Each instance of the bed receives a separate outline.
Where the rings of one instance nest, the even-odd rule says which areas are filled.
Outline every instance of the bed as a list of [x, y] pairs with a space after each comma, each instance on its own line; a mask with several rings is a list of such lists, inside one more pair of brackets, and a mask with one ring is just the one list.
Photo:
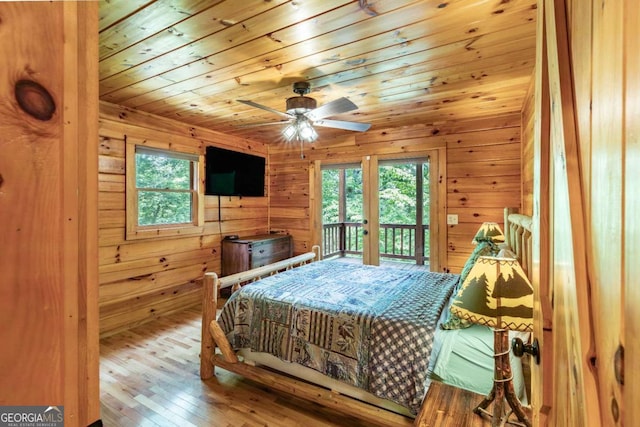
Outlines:
[[[213, 273], [206, 273], [204, 284], [201, 377], [205, 379], [212, 377], [215, 365], [269, 386], [347, 413], [379, 425], [410, 425], [419, 423], [421, 407], [431, 378], [485, 395], [491, 387], [493, 368], [493, 336], [491, 330], [480, 326], [452, 331], [439, 329], [458, 282], [459, 275], [351, 265], [330, 261], [310, 262], [319, 257], [315, 251], [264, 267], [220, 278]], [[506, 239], [524, 260], [531, 259], [526, 247], [530, 247], [530, 232], [519, 225], [513, 229], [508, 223], [511, 213], [505, 212]], [[249, 282], [256, 282], [233, 293], [217, 318], [216, 313], [218, 289], [229, 287], [237, 288]], [[475, 363], [474, 371], [485, 372], [477, 378], [467, 376], [469, 360]], [[478, 348], [488, 350], [488, 356], [473, 355]], [[517, 358], [513, 364], [516, 376], [521, 372]], [[517, 382], [521, 400], [526, 398]], [[476, 365], [484, 358], [484, 366]]]

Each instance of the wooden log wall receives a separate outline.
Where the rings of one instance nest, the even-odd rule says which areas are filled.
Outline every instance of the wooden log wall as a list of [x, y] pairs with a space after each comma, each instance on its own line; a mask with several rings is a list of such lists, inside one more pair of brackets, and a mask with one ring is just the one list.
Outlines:
[[201, 279], [205, 271], [214, 271], [220, 274], [220, 240], [229, 234], [248, 235], [268, 232], [268, 198], [220, 197], [220, 214], [223, 221], [219, 220], [217, 196], [205, 196], [205, 231], [200, 235], [181, 237], [157, 238], [126, 241], [125, 233], [125, 136], [157, 141], [199, 146], [203, 155], [207, 144], [266, 156], [266, 147], [262, 144], [230, 136], [106, 103], [100, 103], [99, 152], [99, 277], [100, 335], [105, 336], [150, 320], [163, 314], [174, 312], [201, 303]]
[[512, 121], [489, 121], [485, 124], [486, 128], [475, 129], [471, 127], [459, 133], [452, 134], [447, 141], [447, 214], [458, 214], [458, 225], [449, 225], [447, 230], [447, 264], [451, 272], [460, 272], [473, 249], [471, 241], [481, 224], [486, 221], [498, 222], [503, 227], [504, 207], [520, 208], [522, 199], [521, 188], [521, 127], [520, 116], [515, 116]]
[[367, 155], [398, 155], [427, 150], [442, 150], [445, 154], [444, 170], [440, 171], [442, 181], [446, 186], [445, 196], [446, 210], [442, 209], [440, 215], [458, 214], [459, 224], [447, 226], [447, 237], [440, 249], [440, 259], [446, 260], [441, 269], [459, 273], [472, 250], [471, 240], [483, 221], [503, 222], [503, 210], [505, 206], [521, 208], [521, 115], [515, 115], [450, 123], [417, 125], [409, 128], [373, 130], [363, 134], [352, 134], [340, 140], [320, 140], [304, 147], [305, 159], [300, 159], [300, 147], [275, 144], [269, 146], [271, 205], [271, 228], [283, 230], [293, 235], [296, 254], [311, 248], [313, 214], [311, 181], [309, 171], [315, 161], [358, 160]]

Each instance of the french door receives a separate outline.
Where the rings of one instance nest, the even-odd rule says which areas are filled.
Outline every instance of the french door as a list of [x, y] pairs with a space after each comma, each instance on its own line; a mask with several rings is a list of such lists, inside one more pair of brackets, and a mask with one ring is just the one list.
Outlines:
[[359, 256], [364, 264], [380, 265], [380, 258], [430, 264], [432, 269], [439, 269], [437, 231], [440, 226], [437, 213], [439, 188], [438, 163], [438, 151], [400, 156], [366, 156], [357, 161], [346, 163], [326, 163], [315, 165], [320, 170], [316, 200], [321, 206], [318, 211], [319, 223], [318, 237], [322, 243], [324, 256]]

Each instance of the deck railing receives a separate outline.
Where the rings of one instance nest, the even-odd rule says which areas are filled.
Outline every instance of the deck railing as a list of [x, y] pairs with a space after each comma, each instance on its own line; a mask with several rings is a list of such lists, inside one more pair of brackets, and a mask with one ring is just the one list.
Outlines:
[[[429, 225], [420, 226], [405, 224], [380, 224], [379, 240], [380, 258], [407, 260], [415, 260], [417, 264], [424, 264], [429, 262]], [[362, 223], [345, 222], [343, 223], [331, 223], [323, 225], [323, 257], [344, 256], [348, 254], [357, 255], [362, 255], [363, 243]], [[422, 242], [415, 238], [417, 232], [422, 234]]]

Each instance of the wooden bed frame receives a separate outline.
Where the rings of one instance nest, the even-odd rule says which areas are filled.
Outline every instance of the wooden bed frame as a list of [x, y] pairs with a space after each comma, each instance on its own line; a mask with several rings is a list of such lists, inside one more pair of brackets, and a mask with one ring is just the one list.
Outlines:
[[[314, 246], [313, 251], [266, 266], [220, 278], [214, 271], [204, 275], [203, 290], [201, 354], [200, 374], [202, 381], [213, 377], [215, 365], [260, 383], [274, 390], [282, 391], [356, 417], [377, 425], [388, 426], [420, 426], [426, 406], [424, 402], [418, 415], [413, 419], [342, 394], [324, 387], [285, 375], [270, 369], [246, 363], [240, 360], [232, 348], [217, 321], [216, 314], [219, 289], [231, 287], [234, 291], [242, 285], [313, 261], [320, 258], [319, 247]], [[505, 209], [505, 240], [516, 254], [527, 274], [530, 270], [531, 250], [531, 217], [512, 213], [512, 210]], [[216, 347], [221, 351], [216, 353]]]
[[528, 277], [530, 278], [532, 266], [532, 217], [516, 213], [516, 210], [512, 208], [506, 208], [504, 212], [505, 238], [505, 242], [517, 256], [517, 259]]

